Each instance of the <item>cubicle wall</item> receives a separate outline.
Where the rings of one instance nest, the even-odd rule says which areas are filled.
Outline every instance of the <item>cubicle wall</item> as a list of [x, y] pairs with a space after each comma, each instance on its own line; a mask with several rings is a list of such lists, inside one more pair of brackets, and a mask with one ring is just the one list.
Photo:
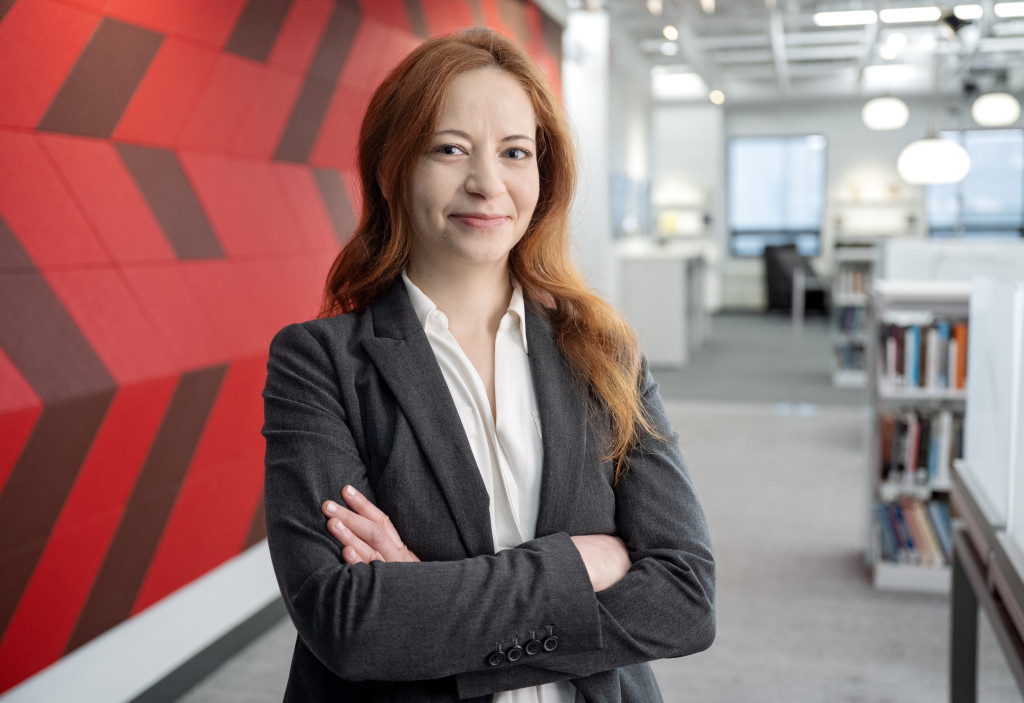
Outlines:
[[559, 88], [560, 28], [529, 2], [499, 0], [6, 0], [0, 2], [0, 686], [1, 692], [263, 539], [261, 392], [268, 340], [283, 324], [315, 316], [327, 268], [353, 227], [360, 198], [355, 172], [355, 135], [370, 93], [388, 69], [424, 37], [485, 23], [522, 43]]

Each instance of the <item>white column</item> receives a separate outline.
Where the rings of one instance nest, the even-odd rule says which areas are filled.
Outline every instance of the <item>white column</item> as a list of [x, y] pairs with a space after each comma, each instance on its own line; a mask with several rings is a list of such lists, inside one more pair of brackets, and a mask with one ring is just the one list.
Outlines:
[[571, 11], [568, 16], [563, 41], [563, 95], [569, 118], [575, 130], [579, 148], [579, 166], [580, 182], [571, 216], [573, 249], [576, 260], [591, 286], [600, 294], [613, 303], [617, 300], [617, 280], [613, 246], [609, 194], [609, 148], [608, 117], [609, 53], [609, 19], [605, 12]]

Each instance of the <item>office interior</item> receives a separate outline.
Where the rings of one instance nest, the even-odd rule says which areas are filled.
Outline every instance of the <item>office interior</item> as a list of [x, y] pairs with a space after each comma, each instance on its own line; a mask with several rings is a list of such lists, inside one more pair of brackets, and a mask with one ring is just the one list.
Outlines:
[[579, 142], [581, 183], [573, 209], [574, 252], [591, 285], [620, 309], [639, 334], [708, 516], [718, 564], [718, 636], [708, 652], [654, 664], [665, 701], [1023, 701], [1024, 678], [1024, 479], [1024, 241], [1024, 3], [913, 0], [86, 0], [0, 0], [0, 701], [272, 701], [282, 699], [295, 633], [281, 603], [266, 547], [262, 487], [262, 390], [269, 339], [285, 324], [315, 317], [326, 272], [359, 215], [355, 136], [369, 96], [390, 67], [424, 38], [485, 24], [524, 45], [562, 98]]

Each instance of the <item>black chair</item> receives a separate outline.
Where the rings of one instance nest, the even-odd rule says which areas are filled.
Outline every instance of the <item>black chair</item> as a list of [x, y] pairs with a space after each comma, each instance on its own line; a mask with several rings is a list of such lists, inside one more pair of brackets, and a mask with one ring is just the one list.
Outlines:
[[803, 271], [805, 279], [805, 294], [804, 307], [805, 311], [815, 310], [827, 314], [828, 307], [826, 282], [817, 276], [807, 259], [800, 254], [795, 245], [765, 246], [764, 253], [767, 311], [791, 312], [793, 304], [793, 279], [796, 271]]

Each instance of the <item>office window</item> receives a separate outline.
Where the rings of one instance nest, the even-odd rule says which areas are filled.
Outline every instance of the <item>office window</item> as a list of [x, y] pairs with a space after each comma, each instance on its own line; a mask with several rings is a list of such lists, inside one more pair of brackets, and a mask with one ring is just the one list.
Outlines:
[[966, 148], [971, 160], [970, 171], [964, 180], [957, 184], [927, 186], [926, 203], [930, 237], [1020, 237], [1024, 231], [1024, 130], [1011, 129], [1007, 130], [981, 130], [941, 133], [942, 137], [957, 141]]
[[817, 255], [820, 250], [820, 234], [824, 207], [826, 138], [820, 134], [794, 137], [737, 137], [730, 140], [728, 150], [728, 184], [730, 237], [732, 253], [737, 256], [760, 256], [766, 245], [795, 244], [804, 256]]

